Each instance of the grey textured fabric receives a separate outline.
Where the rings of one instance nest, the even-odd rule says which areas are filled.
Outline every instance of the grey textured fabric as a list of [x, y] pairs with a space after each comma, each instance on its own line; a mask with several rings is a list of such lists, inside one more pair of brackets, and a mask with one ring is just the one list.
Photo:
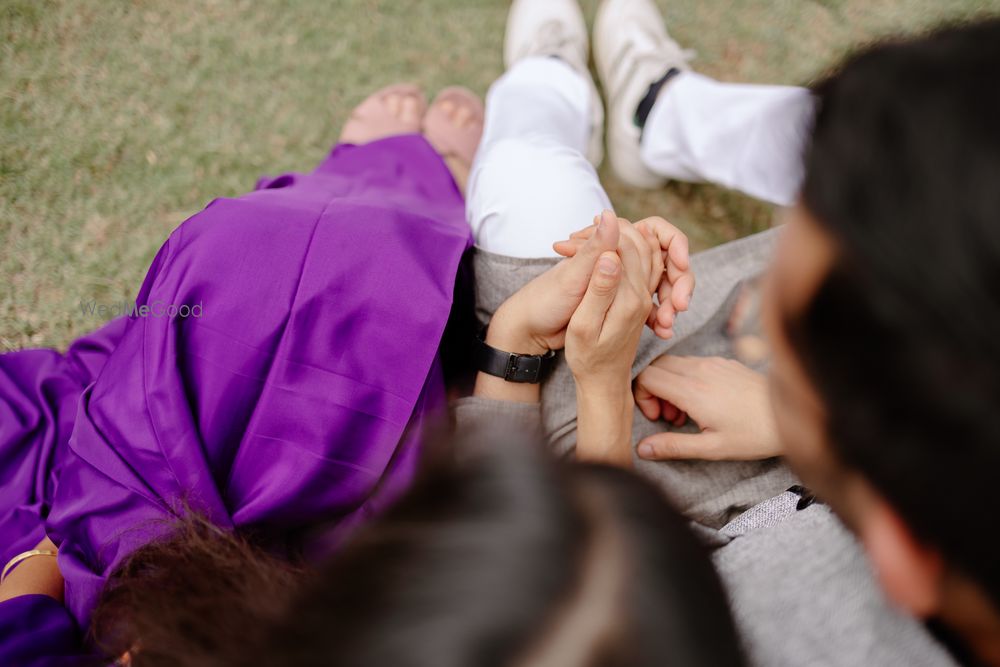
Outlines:
[[[762, 273], [769, 260], [779, 230], [771, 230], [697, 254], [692, 260], [698, 285], [690, 309], [677, 318], [674, 338], [665, 342], [647, 330], [642, 338], [633, 370], [633, 377], [657, 357], [669, 350], [674, 354], [733, 357], [731, 345], [725, 334], [725, 325], [740, 285]], [[635, 458], [636, 469], [657, 483], [687, 515], [713, 528], [718, 528], [754, 505], [783, 491], [797, 482], [785, 465], [776, 459], [759, 462], [650, 462]], [[477, 318], [485, 324], [501, 303], [526, 283], [555, 264], [559, 259], [524, 259], [507, 257], [476, 249], [473, 261], [476, 285]], [[574, 380], [561, 354], [554, 370], [542, 387], [541, 413], [544, 434], [557, 454], [566, 455], [574, 451], [576, 439], [576, 405]], [[663, 421], [650, 422], [636, 409], [633, 425], [633, 442], [671, 427]], [[501, 408], [496, 403], [479, 399], [466, 399], [465, 410], [471, 410], [478, 403], [483, 412]], [[694, 426], [688, 425], [680, 430], [693, 432]]]
[[826, 506], [816, 504], [797, 512], [794, 503], [784, 494], [747, 513], [741, 534], [714, 552], [713, 561], [726, 587], [734, 617], [751, 664], [763, 667], [848, 666], [866, 665], [892, 667], [948, 666], [957, 664], [918, 621], [889, 606], [859, 545]]
[[791, 491], [787, 491], [757, 505], [739, 516], [721, 528], [719, 532], [730, 538], [738, 537], [751, 531], [776, 525], [796, 511], [801, 496]]
[[[800, 495], [785, 491], [753, 507], [719, 531], [694, 522], [691, 528], [713, 552], [713, 562], [723, 581], [749, 664], [761, 667], [856, 667], [860, 665], [913, 667], [957, 665], [920, 623], [890, 607], [873, 576], [859, 545], [825, 506], [815, 504], [801, 511], [796, 510]], [[499, 428], [536, 431], [542, 426], [539, 406], [474, 399], [464, 399], [452, 405], [459, 433], [475, 442], [477, 434]]]

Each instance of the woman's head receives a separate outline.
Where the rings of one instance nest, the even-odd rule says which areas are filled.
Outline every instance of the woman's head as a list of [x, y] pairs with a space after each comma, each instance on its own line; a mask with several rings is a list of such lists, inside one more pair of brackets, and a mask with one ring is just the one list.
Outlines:
[[491, 454], [479, 456], [463, 465], [440, 467], [423, 478], [400, 504], [365, 530], [309, 585], [284, 621], [265, 641], [269, 655], [301, 664], [325, 664], [325, 656], [336, 656], [337, 665], [406, 665], [430, 667], [568, 665], [719, 665], [740, 663], [734, 633], [719, 583], [704, 550], [658, 492], [636, 476], [614, 468], [556, 463], [508, 442], [496, 441]]
[[[333, 560], [303, 578], [289, 604], [277, 599], [278, 618], [259, 612], [239, 643], [219, 653], [223, 662], [252, 665], [426, 666], [529, 667], [536, 665], [740, 665], [737, 641], [721, 587], [704, 549], [657, 491], [633, 474], [606, 467], [557, 463], [511, 442], [492, 442], [493, 452], [462, 462], [431, 466], [400, 503], [359, 531]], [[142, 665], [142, 637], [134, 664]]]

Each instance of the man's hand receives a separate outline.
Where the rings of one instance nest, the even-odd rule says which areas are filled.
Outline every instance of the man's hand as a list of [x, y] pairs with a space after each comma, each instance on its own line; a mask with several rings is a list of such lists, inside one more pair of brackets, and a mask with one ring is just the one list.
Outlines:
[[[677, 313], [687, 310], [694, 290], [695, 278], [690, 266], [688, 238], [679, 230], [661, 217], [650, 217], [634, 224], [648, 228], [656, 239], [660, 252], [660, 262], [657, 277], [657, 294], [659, 306], [651, 315], [647, 324], [660, 338], [669, 339], [673, 334], [673, 324]], [[596, 224], [573, 233], [568, 240], [556, 242], [553, 246], [556, 252], [564, 256], [572, 257], [592, 239], [597, 230]]]
[[701, 434], [667, 432], [653, 435], [640, 442], [637, 450], [640, 457], [647, 459], [756, 460], [782, 455], [769, 398], [766, 377], [735, 361], [721, 358], [686, 357], [665, 355], [658, 358], [637, 377], [635, 384], [635, 400], [643, 414], [651, 420], [662, 417], [676, 426], [683, 425], [688, 415], [700, 426]]
[[604, 252], [600, 257], [586, 293], [569, 322], [566, 337], [566, 360], [576, 380], [578, 416], [577, 455], [581, 460], [600, 461], [625, 466], [632, 465], [631, 428], [634, 404], [630, 389], [631, 369], [644, 325], [653, 307], [652, 299], [659, 259], [659, 249], [642, 226], [623, 232], [624, 239], [618, 252]]

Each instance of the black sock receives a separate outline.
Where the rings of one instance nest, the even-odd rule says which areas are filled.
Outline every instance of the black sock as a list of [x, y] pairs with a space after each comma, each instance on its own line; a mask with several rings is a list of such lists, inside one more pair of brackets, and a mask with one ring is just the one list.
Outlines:
[[651, 84], [646, 94], [639, 103], [634, 114], [634, 123], [640, 130], [644, 129], [645, 124], [659, 94], [662, 88], [666, 83], [681, 71], [676, 68], [670, 68], [663, 76]]

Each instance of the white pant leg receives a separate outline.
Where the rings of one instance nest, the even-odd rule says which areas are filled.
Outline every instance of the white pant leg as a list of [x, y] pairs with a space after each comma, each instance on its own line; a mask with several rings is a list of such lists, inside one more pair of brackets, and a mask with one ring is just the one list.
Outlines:
[[814, 107], [812, 96], [806, 88], [722, 83], [693, 72], [682, 72], [669, 82], [651, 110], [644, 129], [640, 152], [644, 164], [656, 173], [671, 179], [698, 182], [712, 182], [779, 205], [791, 205], [796, 199], [803, 175], [802, 159], [804, 146]]
[[536, 57], [521, 60], [492, 85], [487, 96], [484, 134], [471, 171], [466, 198], [466, 213], [478, 246], [488, 251], [515, 257], [538, 257], [555, 256], [551, 244], [592, 223], [594, 216], [611, 205], [593, 167], [584, 156], [589, 141], [591, 95], [587, 82], [567, 64], [555, 58]]

